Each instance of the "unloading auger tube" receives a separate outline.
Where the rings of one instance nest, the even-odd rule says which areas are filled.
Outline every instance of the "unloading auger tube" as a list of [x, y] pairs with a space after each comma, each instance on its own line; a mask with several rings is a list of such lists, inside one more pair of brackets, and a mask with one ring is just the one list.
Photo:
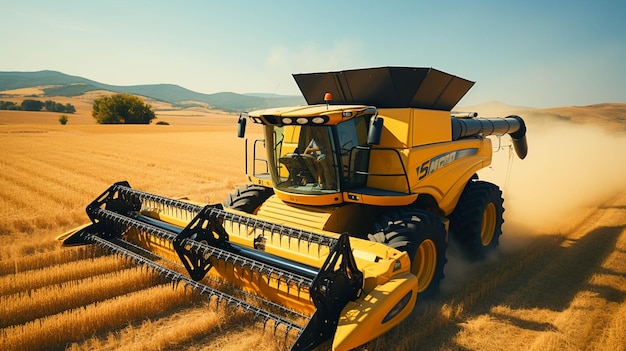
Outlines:
[[[291, 350], [310, 350], [334, 336], [341, 311], [348, 302], [357, 299], [363, 288], [363, 274], [357, 268], [351, 249], [348, 234], [335, 238], [300, 229], [288, 227], [225, 211], [218, 205], [201, 206], [132, 189], [127, 182], [120, 182], [111, 186], [86, 208], [92, 223], [64, 237], [63, 245], [97, 244], [111, 252], [128, 258], [138, 264], [148, 267], [176, 284], [181, 283], [207, 297], [216, 299], [252, 315], [255, 320], [261, 320], [264, 328], [272, 320], [275, 332], [282, 324], [286, 336], [295, 329], [299, 335]], [[305, 327], [277, 314], [199, 282], [215, 263], [220, 261], [247, 268], [260, 279], [275, 280], [297, 290], [308, 290], [316, 309]], [[230, 243], [223, 224], [227, 222], [266, 231], [273, 235], [295, 239], [298, 246], [303, 241], [318, 247], [325, 246], [329, 248], [329, 254], [320, 269]], [[172, 245], [193, 280], [156, 262], [164, 258], [148, 250], [124, 239], [123, 235], [132, 231], [158, 238]], [[183, 229], [141, 214], [142, 210], [160, 210], [191, 218], [188, 225]], [[310, 318], [302, 314], [252, 294], [245, 294], [255, 299], [261, 304], [292, 318]]]
[[462, 118], [452, 117], [452, 140], [457, 140], [464, 137], [468, 137], [481, 134], [485, 136], [490, 135], [497, 135], [510, 134], [516, 153], [521, 160], [526, 157], [528, 149], [526, 137], [526, 128], [524, 120], [520, 116], [513, 115], [503, 118]]

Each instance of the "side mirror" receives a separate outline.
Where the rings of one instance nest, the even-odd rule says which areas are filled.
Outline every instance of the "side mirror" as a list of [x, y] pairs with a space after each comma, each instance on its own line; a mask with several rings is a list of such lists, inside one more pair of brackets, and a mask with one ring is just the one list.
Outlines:
[[383, 128], [383, 122], [384, 122], [383, 118], [379, 117], [374, 117], [370, 125], [368, 133], [367, 143], [371, 145], [379, 145], [381, 141], [382, 134]]
[[238, 120], [238, 129], [237, 136], [240, 138], [244, 138], [245, 134], [246, 125], [247, 113], [241, 113]]

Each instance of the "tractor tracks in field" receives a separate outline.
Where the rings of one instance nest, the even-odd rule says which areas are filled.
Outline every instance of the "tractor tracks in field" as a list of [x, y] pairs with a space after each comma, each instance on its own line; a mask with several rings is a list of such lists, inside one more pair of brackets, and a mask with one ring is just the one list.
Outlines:
[[[472, 321], [482, 317], [489, 320], [494, 329], [507, 330], [518, 335], [519, 350], [576, 349], [581, 349], [595, 343], [599, 325], [606, 324], [607, 320], [626, 298], [626, 291], [596, 284], [594, 280], [598, 274], [615, 274], [624, 278], [624, 272], [613, 272], [604, 264], [616, 250], [619, 254], [618, 242], [626, 227], [625, 216], [615, 215], [614, 211], [626, 213], [626, 209], [619, 203], [624, 203], [625, 193], [621, 192], [587, 213], [562, 234], [554, 233], [540, 236], [528, 247], [509, 257], [492, 271], [496, 275], [476, 276], [476, 285], [469, 290], [478, 291], [481, 285], [490, 286], [474, 304], [464, 307], [464, 312], [452, 327], [457, 330], [452, 334], [459, 340], [444, 342], [444, 348], [468, 347], [472, 344], [470, 336]], [[507, 341], [503, 339], [495, 344], [505, 348]], [[492, 284], [489, 280], [499, 280], [498, 284]]]
[[626, 298], [626, 267], [623, 263], [626, 259], [626, 190], [611, 197], [601, 205], [589, 210], [571, 223], [563, 233], [546, 233], [535, 237], [523, 248], [509, 254], [500, 252], [485, 262], [472, 264], [451, 258], [451, 269], [463, 269], [463, 278], [456, 281], [457, 285], [443, 293], [435, 301], [420, 301], [412, 315], [394, 330], [371, 343], [367, 349], [376, 350], [395, 345], [401, 350], [474, 349], [544, 350], [557, 349], [578, 349], [601, 343], [604, 337], [603, 326], [612, 325], [619, 327], [622, 321], [613, 321], [613, 315], [623, 308]]

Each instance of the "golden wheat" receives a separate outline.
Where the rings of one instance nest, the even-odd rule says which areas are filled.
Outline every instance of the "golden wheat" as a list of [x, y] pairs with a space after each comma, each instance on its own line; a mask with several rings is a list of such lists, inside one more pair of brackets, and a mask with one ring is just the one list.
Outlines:
[[100, 275], [95, 275], [79, 280], [73, 280], [8, 295], [0, 296], [0, 327], [4, 327], [23, 323], [74, 308], [104, 300], [116, 296], [143, 289], [154, 285], [161, 280], [154, 275], [146, 274], [145, 269], [133, 268]]
[[44, 267], [37, 270], [24, 271], [19, 273], [0, 276], [0, 296], [12, 294], [22, 291], [27, 291], [68, 281], [84, 279], [93, 276], [118, 271], [129, 267], [129, 263], [114, 256], [104, 256], [78, 262], [72, 261], [56, 265]]
[[[227, 320], [223, 313], [208, 312], [205, 308], [193, 307], [179, 311], [175, 315], [151, 320], [145, 320], [139, 325], [129, 325], [118, 332], [99, 337], [93, 337], [79, 343], [74, 343], [67, 349], [75, 351], [80, 350], [109, 349], [146, 350], [157, 350], [175, 346], [190, 340], [196, 339], [216, 328], [222, 328]], [[149, 338], [141, 337], [149, 334]]]
[[[280, 350], [285, 349], [285, 338], [273, 338], [273, 333], [269, 330], [264, 333], [260, 333], [253, 328], [249, 328], [252, 322], [246, 315], [220, 308], [216, 312], [215, 308], [202, 306], [184, 309], [171, 316], [150, 320], [145, 320], [139, 325], [129, 325], [118, 332], [99, 337], [93, 337], [80, 343], [74, 343], [67, 349], [74, 351], [83, 350], [106, 349], [143, 350], [178, 349], [185, 348], [185, 345], [194, 349], [219, 349], [228, 348], [228, 340], [231, 345], [238, 342], [233, 339], [241, 339], [223, 331], [231, 329], [247, 331], [248, 335], [242, 339], [249, 341], [246, 350]], [[223, 345], [218, 345], [219, 341]]]
[[36, 250], [36, 243], [29, 243], [29, 237], [21, 237], [19, 243], [22, 244], [4, 248], [3, 256], [0, 256], [0, 275], [9, 274], [15, 274], [21, 272], [38, 269], [80, 260], [100, 255], [93, 247], [82, 247], [66, 248], [62, 249], [53, 237], [48, 237], [46, 242], [56, 244], [54, 250]]
[[169, 310], [175, 307], [190, 303], [194, 299], [181, 288], [175, 290], [171, 284], [154, 287], [104, 301], [48, 316], [19, 325], [5, 328], [0, 331], [0, 344], [7, 350], [32, 350], [39, 349], [44, 346], [49, 349], [59, 348], [71, 342], [84, 339], [100, 331], [114, 328], [134, 321], [141, 320], [148, 316], [154, 316]]

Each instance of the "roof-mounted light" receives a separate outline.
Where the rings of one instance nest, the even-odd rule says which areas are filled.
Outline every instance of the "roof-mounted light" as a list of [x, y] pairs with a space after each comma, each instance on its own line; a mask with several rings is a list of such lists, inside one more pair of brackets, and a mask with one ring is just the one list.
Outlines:
[[324, 96], [324, 103], [325, 101], [328, 105], [328, 103], [333, 100], [332, 95], [330, 92], [326, 92]]
[[324, 102], [326, 103], [327, 111], [329, 108], [329, 104], [331, 100], [332, 102], [332, 94], [330, 92], [326, 92], [324, 96]]

